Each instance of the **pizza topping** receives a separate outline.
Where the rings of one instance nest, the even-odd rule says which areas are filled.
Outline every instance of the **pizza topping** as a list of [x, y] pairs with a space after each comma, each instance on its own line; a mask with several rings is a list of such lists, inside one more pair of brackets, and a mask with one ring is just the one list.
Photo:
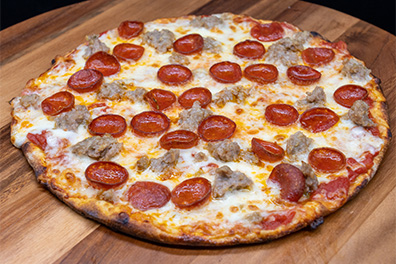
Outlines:
[[256, 138], [252, 138], [251, 143], [253, 153], [260, 159], [269, 162], [276, 162], [280, 161], [284, 158], [285, 154], [284, 150], [276, 143], [266, 141]]
[[325, 93], [323, 88], [319, 86], [316, 86], [314, 90], [312, 92], [308, 92], [306, 93], [307, 95], [306, 97], [296, 102], [297, 106], [307, 108], [311, 108], [317, 106], [324, 106], [324, 105], [326, 102], [326, 93]]
[[349, 179], [346, 177], [337, 177], [336, 179], [326, 183], [321, 183], [316, 191], [313, 192], [311, 196], [312, 199], [318, 199], [325, 198], [329, 200], [345, 199], [347, 197], [349, 189], [350, 183]]
[[102, 115], [96, 118], [90, 123], [88, 127], [89, 133], [93, 135], [102, 136], [106, 134], [108, 134], [114, 137], [118, 137], [122, 136], [126, 132], [127, 126], [127, 124], [123, 116], [112, 114], [105, 114], [107, 115]]
[[147, 92], [146, 88], [138, 87], [134, 90], [132, 91], [129, 90], [124, 93], [124, 96], [128, 98], [130, 100], [135, 103], [140, 102], [144, 102], [144, 96]]
[[168, 108], [169, 107], [175, 102], [176, 102], [176, 98], [175, 94], [170, 91], [161, 89], [152, 89], [152, 90], [148, 92], [144, 95], [144, 99], [149, 103], [151, 107], [155, 110], [161, 111]]
[[170, 121], [168, 117], [164, 114], [160, 112], [151, 111], [147, 111], [136, 115], [132, 118], [131, 123], [132, 131], [139, 136], [148, 137], [156, 136], [161, 134], [168, 130], [170, 126]]
[[188, 55], [196, 53], [202, 51], [204, 45], [204, 41], [203, 37], [199, 34], [190, 34], [182, 37], [178, 39], [173, 43], [173, 47], [175, 51], [185, 55]]
[[208, 159], [208, 158], [205, 153], [201, 152], [199, 152], [195, 154], [194, 157], [194, 161], [197, 162], [207, 161]]
[[300, 154], [304, 154], [308, 152], [310, 146], [313, 142], [313, 139], [310, 138], [306, 136], [300, 131], [299, 131], [292, 135], [291, 135], [287, 141], [286, 148], [286, 152], [289, 157], [292, 161], [298, 160], [298, 157]]
[[100, 51], [107, 52], [109, 52], [110, 48], [106, 46], [103, 42], [99, 40], [99, 35], [94, 34], [86, 37], [87, 41], [88, 41], [88, 45], [86, 48], [85, 54], [83, 56], [84, 59], [86, 59], [90, 57], [93, 54]]
[[360, 126], [366, 127], [370, 127], [375, 126], [375, 123], [370, 119], [369, 114], [369, 108], [370, 108], [368, 104], [361, 100], [358, 100], [354, 102], [352, 106], [348, 112], [348, 117], [356, 124]]
[[305, 191], [306, 193], [310, 193], [318, 188], [318, 181], [317, 177], [312, 168], [309, 164], [302, 161], [302, 164], [300, 168], [305, 178]]
[[144, 27], [144, 23], [139, 21], [123, 21], [119, 26], [117, 29], [119, 36], [125, 39], [130, 39], [136, 37], [142, 32]]
[[196, 88], [192, 88], [185, 91], [178, 97], [178, 101], [183, 108], [188, 109], [192, 108], [194, 102], [198, 101], [200, 105], [203, 109], [204, 108], [211, 102], [212, 98], [212, 94], [209, 89], [202, 87], [194, 87]]
[[291, 223], [296, 213], [297, 212], [293, 211], [290, 210], [282, 214], [274, 213], [272, 213], [268, 216], [262, 219], [261, 224], [260, 222], [261, 227], [265, 230], [274, 230], [281, 226], [285, 226], [290, 223]]
[[218, 41], [212, 37], [205, 37], [204, 39], [204, 43], [203, 50], [208, 52], [211, 53], [220, 53], [222, 50], [222, 46], [221, 42]]
[[344, 67], [342, 68], [341, 73], [342, 74], [347, 77], [351, 78], [357, 81], [364, 81], [371, 71], [367, 68], [360, 62], [355, 59], [351, 58], [353, 59], [345, 60], [343, 63]]
[[193, 27], [203, 27], [207, 29], [211, 29], [216, 26], [224, 24], [224, 23], [223, 19], [213, 15], [209, 15], [211, 16], [200, 16], [196, 17], [190, 21], [190, 25]]
[[118, 164], [114, 162], [108, 161], [100, 161], [90, 164], [85, 171], [85, 176], [87, 180], [94, 188], [103, 189], [108, 189], [117, 187], [123, 184], [127, 181], [129, 176], [128, 172], [125, 168]]
[[306, 41], [302, 38], [301, 40], [297, 39], [292, 39], [288, 37], [282, 39], [268, 47], [266, 54], [266, 60], [275, 63], [279, 63], [289, 67], [297, 64], [299, 59], [298, 53], [304, 49], [303, 43]]
[[119, 82], [115, 81], [111, 83], [104, 83], [98, 93], [97, 96], [98, 100], [99, 99], [120, 100], [123, 96], [125, 92], [126, 91], [122, 88], [122, 84]]
[[191, 209], [201, 205], [205, 202], [210, 198], [211, 190], [211, 183], [207, 179], [200, 177], [194, 177], [196, 178], [191, 178], [184, 181], [179, 184], [172, 190], [171, 195], [171, 201], [178, 207], [184, 209]]
[[250, 32], [251, 36], [261, 41], [266, 42], [274, 41], [283, 38], [284, 34], [284, 30], [280, 23], [276, 22], [271, 22], [273, 23], [262, 24], [258, 24], [253, 27]]
[[334, 93], [333, 96], [335, 101], [339, 104], [345, 107], [350, 108], [357, 100], [361, 100], [365, 99], [368, 95], [368, 93], [366, 89], [360, 86], [351, 84], [350, 84], [339, 87]]
[[223, 140], [229, 138], [234, 134], [236, 127], [235, 122], [228, 118], [224, 116], [220, 115], [212, 115], [203, 120], [198, 127], [198, 133], [201, 138], [205, 141], [218, 141]]
[[321, 147], [323, 148], [318, 148], [314, 149], [309, 153], [308, 160], [309, 164], [316, 170], [321, 172], [328, 173], [338, 172], [344, 168], [346, 164], [346, 159], [344, 154], [338, 150], [331, 148], [325, 147]]
[[179, 117], [178, 123], [182, 129], [184, 129], [192, 131], [196, 131], [199, 125], [204, 119], [213, 114], [214, 113], [210, 110], [202, 108], [199, 101], [195, 101], [193, 104], [192, 108], [184, 110], [180, 112]]
[[143, 41], [149, 45], [150, 46], [156, 49], [156, 51], [161, 52], [159, 53], [164, 53], [171, 49], [173, 47], [173, 43], [175, 39], [175, 38], [174, 34], [170, 31], [166, 29], [162, 29], [162, 30], [155, 29], [155, 30], [147, 32], [143, 35]]
[[252, 151], [248, 150], [242, 150], [240, 156], [241, 159], [246, 162], [250, 164], [256, 165], [258, 164], [260, 160], [259, 159]]
[[233, 49], [233, 53], [237, 56], [241, 58], [250, 59], [259, 59], [263, 57], [265, 52], [265, 47], [260, 42], [256, 41], [249, 40], [245, 40], [245, 41], [239, 43], [235, 45]]
[[360, 158], [361, 159], [358, 163], [354, 158], [347, 158], [346, 162], [347, 162], [348, 177], [351, 182], [358, 176], [363, 173], [367, 173], [370, 168], [374, 165], [373, 158], [379, 153], [373, 154], [368, 151], [367, 151], [362, 154]]
[[176, 149], [171, 149], [168, 151], [162, 156], [158, 158], [154, 158], [150, 159], [150, 169], [154, 172], [159, 173], [171, 168], [175, 167], [177, 165], [179, 157], [180, 157], [180, 150]]
[[169, 62], [172, 64], [177, 64], [186, 65], [190, 64], [190, 62], [187, 56], [181, 54], [176, 52], [172, 52], [171, 56], [169, 58]]
[[265, 117], [267, 121], [275, 125], [282, 126], [287, 126], [292, 124], [296, 122], [299, 116], [299, 114], [297, 110], [292, 106], [287, 104], [274, 104], [267, 106], [267, 107], [265, 111]]
[[85, 69], [92, 69], [97, 70], [103, 74], [103, 76], [109, 76], [115, 74], [119, 72], [121, 67], [119, 62], [118, 61], [114, 56], [102, 51], [99, 51], [90, 56], [86, 62], [85, 67]]
[[318, 66], [326, 64], [333, 60], [335, 55], [334, 51], [332, 49], [326, 48], [317, 47], [315, 48], [309, 48], [304, 50], [301, 55], [304, 62], [310, 65], [311, 66]]
[[285, 200], [292, 202], [296, 202], [300, 199], [304, 192], [305, 188], [305, 178], [301, 170], [290, 164], [282, 163], [276, 166], [275, 166], [270, 175], [267, 181], [271, 181], [279, 185], [280, 189], [280, 197]]
[[159, 183], [147, 181], [138, 181], [131, 186], [127, 192], [128, 201], [134, 208], [139, 210], [144, 211], [152, 209], [160, 208], [167, 204], [171, 197], [171, 193], [169, 189], [165, 186]]
[[76, 105], [75, 108], [68, 112], [60, 114], [60, 115], [55, 118], [55, 127], [63, 129], [63, 130], [76, 131], [79, 126], [81, 125], [85, 125], [89, 123], [91, 117], [90, 113], [85, 105]]
[[83, 69], [73, 74], [69, 79], [67, 83], [68, 87], [72, 89], [77, 92], [82, 93], [94, 91], [98, 89], [99, 89], [103, 82], [103, 75], [100, 71], [92, 69]]
[[221, 83], [235, 83], [241, 80], [242, 76], [242, 74], [241, 67], [236, 63], [231, 62], [227, 61], [223, 61], [212, 65], [209, 71], [212, 78]]
[[215, 172], [215, 177], [213, 189], [213, 197], [218, 198], [224, 196], [226, 192], [230, 191], [243, 189], [251, 187], [253, 185], [253, 181], [249, 178], [243, 173], [238, 171], [233, 171], [227, 166], [223, 166], [216, 169]]
[[61, 113], [69, 111], [74, 107], [74, 103], [75, 99], [74, 95], [69, 92], [65, 91], [61, 91], [61, 92], [56, 93], [47, 98], [42, 101], [41, 106], [43, 113], [47, 115], [54, 116], [61, 114]]
[[44, 130], [40, 133], [28, 133], [27, 135], [27, 139], [42, 150], [45, 150], [47, 146], [47, 135], [48, 131]]
[[85, 155], [91, 158], [101, 160], [107, 161], [111, 159], [115, 156], [121, 151], [123, 144], [118, 142], [115, 138], [107, 134], [103, 136], [95, 136], [87, 138], [71, 147], [72, 152], [77, 155]]
[[249, 66], [244, 69], [243, 73], [244, 77], [251, 81], [256, 82], [263, 85], [264, 84], [272, 83], [276, 81], [278, 77], [278, 72], [277, 68], [273, 65], [269, 64], [255, 64]]
[[250, 90], [250, 89], [245, 88], [242, 86], [231, 86], [233, 87], [228, 87], [222, 90], [215, 95], [216, 99], [215, 98], [214, 102], [217, 106], [221, 108], [224, 107], [227, 102], [232, 102], [240, 104], [244, 102], [247, 97], [249, 96]]
[[34, 108], [38, 108], [40, 104], [39, 105], [40, 97], [36, 94], [27, 94], [29, 95], [24, 95], [20, 97], [20, 104], [25, 108], [27, 108], [31, 106]]
[[313, 133], [316, 133], [325, 131], [329, 129], [335, 125], [339, 120], [339, 118], [337, 114], [331, 110], [327, 108], [323, 108], [320, 107], [316, 108], [312, 108], [306, 111], [301, 115], [300, 120], [301, 126], [305, 129]]
[[157, 76], [159, 80], [165, 84], [170, 85], [179, 85], [183, 84], [187, 82], [192, 79], [192, 74], [191, 70], [186, 67], [182, 65], [176, 64], [169, 64], [171, 65], [166, 65], [161, 67], [158, 71]]
[[144, 47], [137, 45], [129, 43], [123, 43], [116, 45], [113, 49], [113, 54], [118, 60], [122, 61], [126, 61], [131, 60], [135, 61], [139, 60], [142, 56], [145, 50]]
[[135, 165], [138, 172], [141, 172], [146, 170], [150, 165], [150, 160], [147, 155], [145, 155], [143, 156], [137, 160], [136, 165]]
[[188, 130], [177, 130], [165, 134], [161, 137], [160, 142], [160, 146], [163, 148], [168, 150], [172, 148], [181, 149], [188, 149], [193, 147], [197, 145], [198, 143], [199, 137], [195, 133]]
[[321, 73], [314, 69], [310, 67], [301, 65], [296, 65], [298, 66], [293, 66], [288, 68], [287, 73], [287, 75], [291, 82], [298, 85], [309, 85], [314, 83], [318, 81], [321, 77]]
[[235, 142], [230, 141], [232, 140], [227, 139], [217, 143], [208, 142], [207, 148], [209, 152], [216, 160], [220, 160], [224, 162], [234, 161], [238, 159], [239, 156], [241, 151], [240, 146]]

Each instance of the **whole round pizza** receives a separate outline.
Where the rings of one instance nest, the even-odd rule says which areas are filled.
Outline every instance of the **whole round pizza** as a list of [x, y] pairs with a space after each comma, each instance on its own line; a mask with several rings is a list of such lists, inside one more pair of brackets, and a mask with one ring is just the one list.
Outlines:
[[35, 172], [38, 181], [69, 206], [83, 215], [117, 230], [137, 237], [170, 244], [219, 246], [262, 242], [277, 238], [306, 227], [315, 228], [321, 224], [324, 216], [338, 209], [359, 192], [372, 178], [380, 164], [391, 138], [385, 100], [377, 80], [363, 62], [350, 54], [342, 41], [332, 43], [314, 32], [302, 31], [289, 23], [254, 19], [248, 16], [225, 13], [206, 16], [190, 16], [160, 19], [151, 22], [125, 21], [116, 28], [97, 35], [89, 35], [85, 42], [65, 56], [58, 56], [49, 70], [28, 82], [20, 97], [13, 99], [11, 143], [22, 150]]

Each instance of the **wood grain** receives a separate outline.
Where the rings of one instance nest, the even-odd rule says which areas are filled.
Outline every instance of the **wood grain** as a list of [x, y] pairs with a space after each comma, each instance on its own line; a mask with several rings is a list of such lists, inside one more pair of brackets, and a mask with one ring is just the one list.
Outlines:
[[12, 146], [9, 140], [10, 108], [7, 102], [13, 97], [18, 95], [28, 80], [37, 76], [48, 68], [52, 59], [57, 55], [66, 53], [81, 43], [86, 35], [101, 32], [117, 26], [120, 21], [130, 19], [149, 21], [157, 18], [179, 16], [187, 14], [207, 14], [223, 12], [244, 13], [258, 18], [290, 22], [305, 30], [317, 31], [332, 41], [341, 40], [347, 42], [351, 53], [366, 62], [376, 76], [381, 78], [383, 89], [388, 101], [391, 126], [395, 135], [396, 117], [395, 96], [396, 78], [396, 36], [358, 19], [331, 9], [317, 5], [295, 0], [278, 1], [274, 0], [248, 0], [244, 1], [208, 0], [173, 1], [159, 0], [149, 2], [141, 0], [125, 0], [109, 1], [99, 0], [84, 2], [52, 11], [18, 24], [0, 32], [0, 81], [1, 87], [0, 146], [3, 151], [0, 170], [0, 238], [1, 244], [0, 259], [5, 263], [201, 263], [280, 263], [396, 263], [396, 211], [394, 207], [396, 196], [396, 179], [393, 164], [395, 157], [395, 142], [392, 143], [375, 177], [359, 195], [340, 210], [325, 218], [325, 224], [313, 232], [304, 230], [284, 238], [265, 244], [213, 249], [164, 246], [123, 235], [82, 217], [71, 210], [36, 183], [33, 172], [20, 151]]

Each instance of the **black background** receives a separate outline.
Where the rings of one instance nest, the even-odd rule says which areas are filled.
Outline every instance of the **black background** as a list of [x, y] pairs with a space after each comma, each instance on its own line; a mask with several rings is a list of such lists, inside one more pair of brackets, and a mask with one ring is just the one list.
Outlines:
[[[395, 35], [396, 13], [395, 0], [306, 0], [306, 2], [314, 3], [332, 8], [358, 18], [383, 29]], [[4, 29], [17, 23], [50, 10], [82, 1], [76, 0], [1, 0], [1, 17], [0, 28]], [[242, 0], [229, 0], [232, 1], [244, 1]]]

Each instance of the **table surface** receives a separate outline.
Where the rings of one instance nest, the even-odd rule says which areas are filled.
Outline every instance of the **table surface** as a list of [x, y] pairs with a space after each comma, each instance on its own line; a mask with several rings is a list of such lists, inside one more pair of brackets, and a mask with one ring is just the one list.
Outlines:
[[65, 54], [84, 41], [85, 35], [104, 31], [116, 27], [121, 21], [129, 19], [147, 21], [163, 17], [175, 17], [188, 14], [205, 14], [225, 12], [244, 13], [257, 18], [290, 22], [305, 30], [317, 31], [332, 41], [342, 40], [347, 43], [351, 54], [363, 60], [376, 76], [383, 80], [381, 85], [388, 100], [390, 119], [393, 135], [396, 124], [395, 92], [396, 82], [396, 37], [388, 32], [346, 14], [321, 6], [297, 0], [247, 0], [243, 1], [207, 0], [182, 1], [153, 0], [149, 2], [142, 0], [97, 0], [84, 2], [54, 10], [15, 25], [0, 32], [0, 97], [0, 141], [2, 152], [0, 171], [0, 238], [1, 244], [0, 259], [5, 263], [173, 263], [264, 263], [382, 263], [396, 263], [396, 187], [396, 177], [392, 162], [395, 158], [395, 139], [392, 143], [375, 177], [361, 193], [337, 212], [325, 218], [325, 223], [315, 231], [304, 230], [269, 243], [254, 245], [219, 248], [197, 248], [165, 246], [130, 237], [113, 231], [93, 221], [83, 218], [58, 200], [35, 181], [34, 174], [20, 150], [13, 147], [9, 141], [11, 108], [7, 102], [21, 91], [28, 80], [36, 77], [50, 67], [51, 60], [57, 55]]

